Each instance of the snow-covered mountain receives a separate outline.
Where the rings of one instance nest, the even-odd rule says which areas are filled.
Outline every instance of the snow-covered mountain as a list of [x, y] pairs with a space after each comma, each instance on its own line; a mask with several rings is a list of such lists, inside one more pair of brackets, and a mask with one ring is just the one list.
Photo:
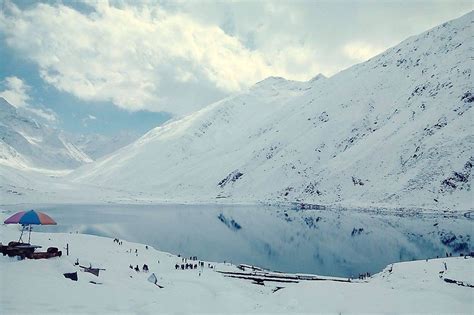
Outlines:
[[35, 117], [34, 113], [13, 106], [7, 102], [4, 98], [0, 98], [0, 165], [7, 166], [15, 169], [24, 170], [32, 170], [48, 172], [51, 170], [69, 170], [77, 167], [82, 164], [92, 162], [91, 158], [68, 140], [59, 130], [49, 126], [41, 121], [40, 117]]
[[172, 200], [207, 200], [226, 199], [234, 201], [302, 201], [324, 204], [407, 206], [437, 208], [473, 208], [473, 196], [471, 192], [474, 136], [472, 106], [473, 25], [474, 13], [470, 13], [409, 39], [366, 62], [356, 65], [329, 78], [318, 76], [307, 82], [298, 82], [272, 77], [258, 83], [243, 93], [226, 98], [188, 116], [154, 129], [130, 145], [103, 159], [79, 169], [70, 175], [71, 180], [128, 190], [152, 192], [157, 198]]

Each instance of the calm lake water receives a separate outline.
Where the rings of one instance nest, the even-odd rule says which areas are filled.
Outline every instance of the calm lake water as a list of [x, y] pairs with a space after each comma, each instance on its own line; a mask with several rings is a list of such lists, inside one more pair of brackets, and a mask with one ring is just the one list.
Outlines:
[[[150, 245], [158, 249], [187, 257], [194, 256], [211, 261], [250, 264], [278, 271], [307, 273], [349, 277], [368, 271], [372, 273], [380, 271], [389, 263], [445, 256], [447, 252], [455, 255], [472, 251], [472, 237], [474, 222], [468, 215], [451, 217], [440, 215], [401, 215], [341, 210], [294, 210], [282, 208], [259, 206], [185, 205], [157, 205], [149, 206], [127, 205], [54, 205], [35, 208], [47, 213], [58, 222], [58, 226], [34, 227], [34, 231], [61, 232], [76, 232], [118, 238]], [[28, 208], [23, 205], [8, 209], [17, 211]]]

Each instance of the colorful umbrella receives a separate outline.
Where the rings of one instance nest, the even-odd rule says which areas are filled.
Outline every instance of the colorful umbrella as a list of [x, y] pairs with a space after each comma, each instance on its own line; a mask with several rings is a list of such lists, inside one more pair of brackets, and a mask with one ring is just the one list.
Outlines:
[[22, 211], [15, 214], [11, 216], [4, 221], [5, 224], [22, 224], [22, 230], [19, 241], [21, 241], [25, 226], [29, 226], [29, 238], [28, 243], [30, 242], [31, 232], [31, 225], [55, 225], [57, 224], [52, 218], [45, 214], [41, 212], [33, 210], [27, 211]]
[[10, 217], [3, 222], [6, 224], [12, 224], [33, 225], [56, 225], [57, 223], [50, 217], [44, 213], [33, 210], [27, 211], [22, 211], [15, 214]]

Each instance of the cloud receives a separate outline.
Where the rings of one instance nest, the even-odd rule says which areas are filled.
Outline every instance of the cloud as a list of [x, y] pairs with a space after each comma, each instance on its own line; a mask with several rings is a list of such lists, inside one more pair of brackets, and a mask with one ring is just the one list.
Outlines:
[[38, 66], [41, 78], [49, 84], [82, 100], [98, 102], [110, 102], [123, 109], [131, 111], [147, 110], [186, 114], [230, 93], [239, 91], [269, 76], [280, 76], [295, 80], [308, 80], [320, 72], [330, 76], [353, 64], [367, 59], [402, 40], [437, 24], [458, 16], [473, 6], [469, 2], [431, 1], [428, 7], [423, 1], [410, 3], [399, 1], [387, 3], [366, 2], [268, 1], [141, 1], [125, 0], [63, 1], [33, 2], [17, 6], [8, 0], [4, 0], [0, 14], [0, 42], [20, 56], [31, 61]]
[[52, 110], [48, 108], [43, 108], [31, 107], [29, 106], [24, 108], [27, 111], [34, 114], [36, 116], [50, 123], [54, 123], [58, 122], [58, 118], [56, 113]]
[[359, 41], [350, 42], [343, 46], [342, 50], [345, 55], [351, 59], [355, 61], [365, 61], [378, 54], [382, 52], [385, 48], [375, 46], [375, 45], [365, 42]]
[[173, 102], [166, 88], [171, 83], [181, 84], [185, 94], [187, 84], [207, 84], [223, 93], [237, 92], [270, 75], [277, 75], [296, 78], [309, 78], [313, 75], [303, 63], [311, 59], [311, 50], [307, 48], [301, 49], [295, 47], [273, 54], [271, 60], [256, 50], [250, 50], [236, 37], [228, 35], [219, 27], [194, 21], [190, 15], [178, 12], [168, 13], [159, 6], [113, 6], [101, 1], [92, 13], [83, 13], [67, 6], [40, 4], [21, 10], [11, 3], [7, 3], [5, 12], [0, 15], [0, 26], [3, 30], [7, 45], [38, 65], [42, 79], [59, 90], [70, 93], [85, 101], [109, 101], [122, 108], [133, 111], [143, 109], [181, 113], [193, 110], [193, 104], [179, 106]]
[[28, 103], [32, 100], [28, 92], [32, 88], [21, 79], [15, 76], [11, 76], [5, 78], [2, 82], [4, 90], [0, 92], [0, 97], [4, 98], [7, 102], [15, 107], [19, 110], [27, 113], [31, 115], [32, 114], [36, 117], [52, 123], [57, 121], [57, 114], [53, 111], [51, 109], [37, 106], [33, 107]]
[[31, 88], [26, 84], [19, 78], [15, 76], [6, 77], [3, 81], [4, 90], [0, 92], [0, 96], [7, 100], [10, 104], [16, 107], [23, 107], [27, 106], [27, 102], [31, 99], [30, 98], [27, 92]]

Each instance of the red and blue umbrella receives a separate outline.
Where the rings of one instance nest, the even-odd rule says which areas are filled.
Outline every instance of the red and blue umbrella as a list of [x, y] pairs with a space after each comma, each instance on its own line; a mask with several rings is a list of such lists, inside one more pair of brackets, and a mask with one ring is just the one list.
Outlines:
[[19, 241], [21, 242], [23, 233], [26, 226], [30, 226], [28, 230], [29, 230], [29, 236], [28, 243], [30, 242], [31, 232], [31, 225], [55, 225], [57, 224], [52, 218], [45, 214], [41, 212], [33, 210], [23, 211], [16, 213], [8, 218], [3, 222], [6, 224], [22, 224], [22, 230]]
[[12, 224], [33, 225], [56, 225], [57, 223], [50, 217], [44, 213], [38, 211], [32, 210], [27, 211], [22, 211], [15, 214], [10, 217], [3, 222], [6, 224]]

